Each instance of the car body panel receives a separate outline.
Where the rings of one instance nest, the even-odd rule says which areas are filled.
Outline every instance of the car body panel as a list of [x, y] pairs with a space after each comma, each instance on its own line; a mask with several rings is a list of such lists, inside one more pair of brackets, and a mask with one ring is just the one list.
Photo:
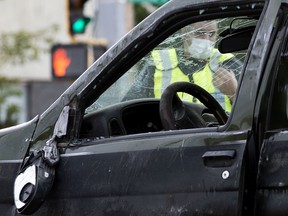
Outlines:
[[[187, 213], [208, 215], [211, 211], [219, 215], [236, 215], [241, 210], [238, 205], [242, 198], [240, 193], [242, 177], [244, 170], [242, 157], [244, 153], [246, 139], [245, 134], [225, 134], [209, 133], [210, 143], [207, 148], [207, 134], [189, 136], [185, 139], [181, 136], [176, 137], [172, 134], [168, 137], [164, 136], [155, 138], [139, 139], [134, 139], [123, 141], [118, 141], [95, 145], [93, 141], [80, 148], [83, 152], [71, 149], [61, 158], [62, 162], [57, 170], [60, 172], [56, 174], [58, 181], [39, 213], [39, 215], [56, 206], [53, 211], [55, 215], [61, 214], [66, 215], [79, 211], [79, 205], [82, 212], [101, 215], [122, 213], [126, 215], [179, 215]], [[236, 157], [213, 157], [201, 158], [206, 152], [217, 152], [234, 151]], [[227, 198], [231, 200], [222, 208], [218, 208]], [[143, 208], [143, 203], [148, 203], [147, 207]], [[79, 176], [87, 176], [84, 178], [79, 180]], [[204, 198], [211, 195], [211, 199]], [[220, 203], [212, 206], [211, 203]], [[82, 197], [85, 197], [85, 204], [83, 201]]]
[[287, 169], [287, 131], [280, 132], [268, 133], [266, 135], [267, 137], [261, 149], [259, 169], [258, 178], [257, 201], [259, 214], [264, 215], [272, 215], [270, 214], [282, 215], [286, 214], [288, 210], [287, 207], [287, 198], [286, 193], [288, 182], [286, 173]]
[[[1, 130], [0, 153], [0, 183], [1, 187], [0, 196], [0, 206], [1, 212], [9, 212], [9, 216], [14, 214], [11, 214], [11, 210], [15, 212], [15, 208], [11, 208], [11, 203], [13, 203], [13, 191], [14, 181], [17, 175], [20, 166], [25, 156], [27, 151], [37, 124], [38, 117], [36, 117], [29, 122], [16, 126], [2, 130]], [[5, 187], [1, 186], [5, 185]]]

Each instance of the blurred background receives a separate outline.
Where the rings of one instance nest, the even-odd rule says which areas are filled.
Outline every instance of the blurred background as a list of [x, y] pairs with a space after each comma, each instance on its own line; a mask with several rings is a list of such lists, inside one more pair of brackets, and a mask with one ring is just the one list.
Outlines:
[[0, 0], [0, 6], [2, 19], [0, 19], [0, 129], [27, 121], [46, 110], [93, 62], [130, 30], [148, 15], [169, 0], [51, 0], [47, 1], [41, 0]]

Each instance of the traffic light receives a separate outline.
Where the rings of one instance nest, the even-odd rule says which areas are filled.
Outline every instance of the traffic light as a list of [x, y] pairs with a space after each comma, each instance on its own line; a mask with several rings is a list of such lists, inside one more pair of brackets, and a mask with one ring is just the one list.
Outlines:
[[84, 33], [87, 25], [91, 20], [91, 19], [83, 14], [84, 5], [87, 0], [68, 0], [68, 6], [69, 10], [68, 14], [69, 18], [69, 31], [70, 35], [72, 35]]
[[52, 46], [51, 52], [52, 72], [53, 78], [57, 78], [74, 79], [78, 78], [87, 68], [88, 66], [87, 61], [88, 63], [87, 56], [87, 45], [85, 44], [60, 44]]
[[95, 44], [91, 43], [92, 44], [82, 43], [78, 43], [76, 44], [57, 44], [52, 46], [51, 51], [51, 57], [52, 75], [54, 79], [65, 79], [72, 80], [76, 79], [88, 68], [89, 64], [91, 64], [101, 56], [108, 49], [104, 43]]

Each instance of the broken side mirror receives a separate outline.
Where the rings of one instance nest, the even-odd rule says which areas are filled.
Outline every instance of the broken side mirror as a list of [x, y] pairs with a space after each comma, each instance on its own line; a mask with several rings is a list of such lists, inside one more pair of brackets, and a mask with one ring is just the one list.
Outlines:
[[31, 152], [29, 156], [24, 159], [19, 172], [15, 180], [14, 185], [14, 202], [18, 213], [23, 214], [32, 214], [37, 211], [45, 200], [51, 190], [54, 183], [54, 179], [56, 171], [56, 165], [60, 159], [59, 150], [57, 145], [58, 143], [58, 139], [66, 135], [70, 108], [69, 106], [65, 106], [62, 111], [55, 125], [53, 134], [51, 138], [47, 141], [43, 149], [36, 151]]
[[43, 153], [44, 152], [40, 151], [36, 153], [32, 153], [25, 163], [27, 166], [24, 165], [24, 169], [20, 171], [20, 172], [15, 180], [14, 187], [14, 197], [15, 205], [19, 214], [31, 214], [35, 212], [40, 206], [44, 201], [47, 195], [51, 189], [53, 185], [55, 173], [55, 169], [53, 167], [49, 167], [43, 160]]

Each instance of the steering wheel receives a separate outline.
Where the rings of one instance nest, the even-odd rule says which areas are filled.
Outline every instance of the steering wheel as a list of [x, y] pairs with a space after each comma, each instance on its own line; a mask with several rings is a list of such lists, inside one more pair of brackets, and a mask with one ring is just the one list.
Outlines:
[[176, 92], [182, 92], [187, 93], [198, 99], [202, 104], [206, 106], [215, 117], [220, 125], [225, 124], [228, 118], [224, 110], [215, 98], [206, 91], [206, 90], [195, 84], [187, 82], [176, 82], [169, 85], [164, 91], [161, 97], [160, 102], [160, 116], [162, 124], [165, 130], [172, 130], [192, 128], [202, 127], [206, 127], [206, 123], [203, 118], [194, 112], [186, 108], [183, 103], [178, 96]]

